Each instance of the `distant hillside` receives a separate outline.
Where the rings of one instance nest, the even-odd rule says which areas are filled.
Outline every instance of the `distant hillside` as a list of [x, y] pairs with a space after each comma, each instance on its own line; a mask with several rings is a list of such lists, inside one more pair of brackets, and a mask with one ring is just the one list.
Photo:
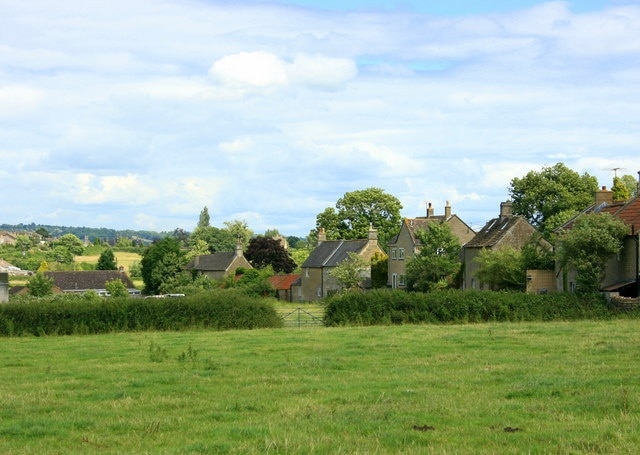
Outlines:
[[58, 237], [70, 233], [75, 235], [83, 241], [86, 236], [91, 243], [97, 238], [108, 243], [114, 243], [119, 238], [123, 237], [147, 241], [151, 241], [163, 238], [170, 234], [167, 232], [162, 232], [135, 230], [119, 230], [104, 228], [78, 227], [45, 225], [32, 223], [30, 224], [24, 224], [20, 223], [15, 225], [5, 224], [0, 224], [0, 230], [4, 230], [13, 232], [28, 231], [35, 231], [41, 228], [45, 229], [53, 237]]

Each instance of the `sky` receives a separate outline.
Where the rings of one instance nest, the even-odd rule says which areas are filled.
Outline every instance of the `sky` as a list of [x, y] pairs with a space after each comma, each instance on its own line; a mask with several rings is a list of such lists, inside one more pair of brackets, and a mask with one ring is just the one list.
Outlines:
[[577, 172], [596, 176], [601, 186], [611, 186], [614, 173], [636, 175], [640, 168], [640, 0], [545, 2], [531, 0], [455, 1], [317, 0], [66, 0], [62, 2], [0, 0], [0, 180], [5, 202], [0, 207], [0, 224], [28, 223], [158, 231], [193, 230], [205, 205], [213, 226], [222, 227], [225, 221], [242, 220], [257, 234], [274, 228], [284, 235], [306, 236], [315, 226], [316, 216], [348, 192], [377, 186], [401, 200], [403, 217], [424, 216], [428, 201], [442, 215], [447, 200], [461, 219], [477, 230], [499, 213], [500, 202], [509, 199], [510, 180], [561, 162]]

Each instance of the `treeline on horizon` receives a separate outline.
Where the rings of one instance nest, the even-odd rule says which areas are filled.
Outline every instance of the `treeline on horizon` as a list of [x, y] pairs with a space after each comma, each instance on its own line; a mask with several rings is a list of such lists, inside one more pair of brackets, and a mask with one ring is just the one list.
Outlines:
[[59, 237], [66, 234], [72, 234], [82, 240], [86, 237], [91, 243], [96, 239], [109, 243], [115, 243], [118, 238], [136, 238], [149, 241], [161, 239], [171, 235], [171, 233], [162, 231], [161, 232], [144, 230], [119, 230], [107, 228], [78, 227], [70, 226], [62, 226], [39, 224], [34, 223], [26, 224], [21, 223], [17, 224], [0, 224], [0, 230], [14, 232], [34, 232], [40, 229], [46, 230], [51, 237]]

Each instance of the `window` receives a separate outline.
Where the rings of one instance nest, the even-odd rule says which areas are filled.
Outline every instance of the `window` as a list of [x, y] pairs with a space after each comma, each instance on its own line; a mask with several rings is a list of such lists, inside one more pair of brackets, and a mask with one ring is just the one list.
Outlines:
[[406, 286], [406, 275], [402, 274], [400, 275], [399, 276], [399, 285], [402, 286]]
[[397, 288], [398, 286], [398, 275], [395, 273], [393, 273], [392, 276], [392, 281], [391, 285], [393, 289]]
[[398, 251], [398, 259], [400, 260], [404, 260], [405, 256], [405, 253], [404, 248], [399, 248]]
[[397, 251], [396, 248], [392, 248], [391, 251], [391, 259], [393, 260], [397, 259], [396, 252]]
[[305, 268], [305, 277], [308, 278], [309, 276], [309, 269], [307, 268]]

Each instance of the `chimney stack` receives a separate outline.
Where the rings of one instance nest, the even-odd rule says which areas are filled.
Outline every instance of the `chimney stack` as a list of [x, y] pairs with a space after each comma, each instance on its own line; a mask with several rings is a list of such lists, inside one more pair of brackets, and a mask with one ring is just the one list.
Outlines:
[[513, 214], [513, 203], [510, 201], [505, 201], [500, 204], [500, 218], [508, 218], [512, 216]]
[[371, 222], [368, 233], [368, 238], [369, 242], [377, 242], [378, 238], [378, 233], [376, 229], [374, 229], [372, 224]]
[[318, 231], [318, 244], [319, 244], [326, 241], [327, 239], [325, 229], [321, 227]]
[[432, 206], [431, 202], [428, 202], [427, 207], [427, 218], [435, 216], [434, 215], [434, 209]]
[[613, 204], [613, 191], [607, 190], [606, 186], [602, 186], [601, 189], [596, 191], [595, 196], [595, 206], [599, 206], [604, 203], [609, 204]]
[[445, 211], [444, 216], [445, 214], [445, 220], [448, 220], [451, 216], [451, 207], [449, 202], [447, 199], [445, 207]]
[[238, 257], [242, 257], [243, 255], [243, 249], [242, 244], [239, 238], [236, 244], [235, 253], [236, 256]]

